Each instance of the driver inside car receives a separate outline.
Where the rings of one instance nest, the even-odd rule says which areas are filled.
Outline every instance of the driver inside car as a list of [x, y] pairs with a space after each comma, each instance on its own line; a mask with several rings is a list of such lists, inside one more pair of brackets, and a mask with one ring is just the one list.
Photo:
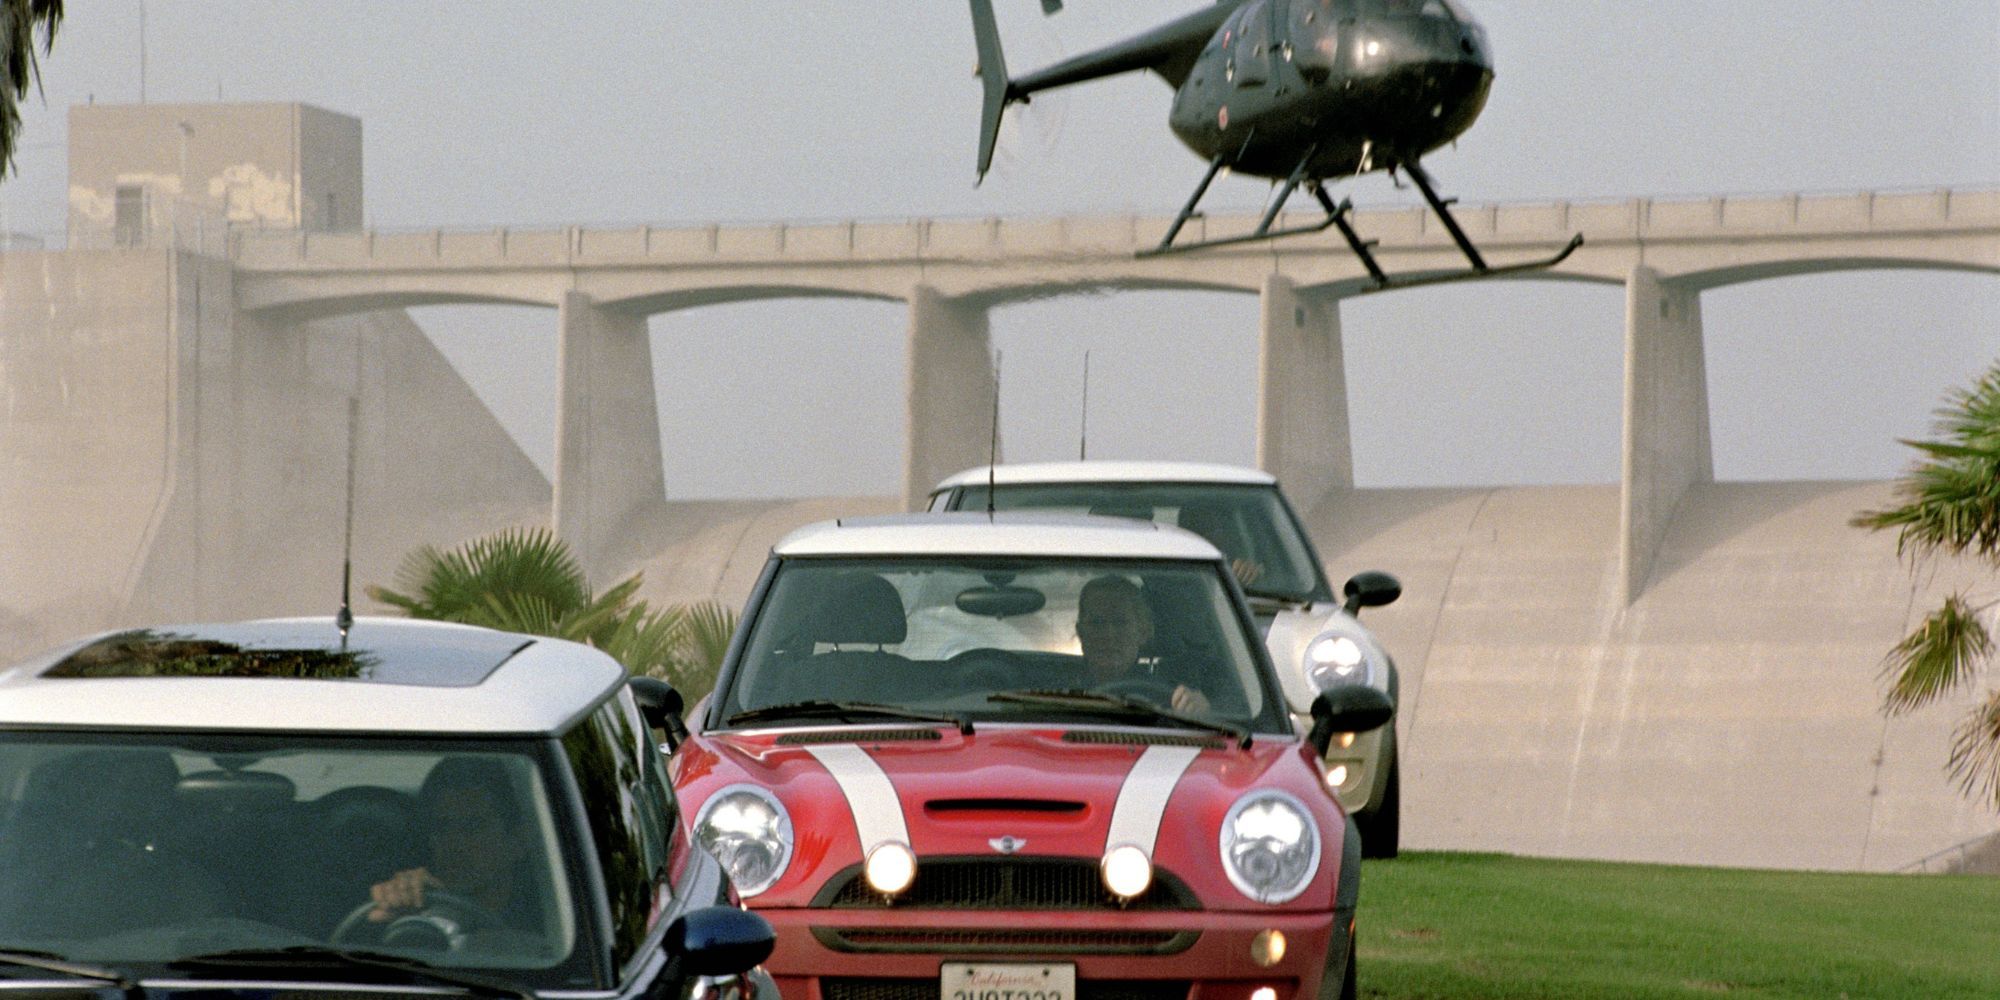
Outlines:
[[1141, 662], [1142, 653], [1155, 634], [1151, 612], [1138, 586], [1121, 576], [1105, 575], [1089, 580], [1079, 594], [1076, 631], [1090, 683], [1097, 688], [1157, 677], [1162, 693], [1171, 685], [1167, 706], [1182, 712], [1203, 712], [1209, 709], [1209, 700], [1200, 690], [1158, 674], [1161, 664]]
[[442, 891], [476, 905], [514, 929], [534, 929], [539, 919], [532, 893], [524, 887], [524, 868], [531, 836], [520, 828], [524, 815], [502, 762], [471, 757], [454, 757], [443, 760], [432, 769], [418, 792], [420, 812], [427, 834], [429, 865], [401, 871], [371, 887], [370, 923], [383, 923], [425, 908], [427, 892]]

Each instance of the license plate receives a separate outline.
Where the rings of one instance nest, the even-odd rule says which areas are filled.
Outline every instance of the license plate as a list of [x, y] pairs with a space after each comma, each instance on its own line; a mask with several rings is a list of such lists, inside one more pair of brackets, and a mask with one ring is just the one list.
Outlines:
[[1075, 1000], [1075, 966], [1071, 964], [946, 963], [942, 965], [940, 980], [940, 1000]]

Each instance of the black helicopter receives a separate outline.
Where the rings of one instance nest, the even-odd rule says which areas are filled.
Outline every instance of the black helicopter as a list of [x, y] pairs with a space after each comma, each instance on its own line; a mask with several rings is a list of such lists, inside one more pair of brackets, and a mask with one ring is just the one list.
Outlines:
[[[1135, 70], [1153, 70], [1176, 89], [1168, 125], [1183, 142], [1210, 163], [1207, 172], [1157, 247], [1140, 252], [1148, 256], [1338, 228], [1379, 289], [1545, 268], [1557, 264], [1583, 243], [1579, 234], [1551, 258], [1501, 266], [1489, 265], [1456, 222], [1419, 159], [1465, 132], [1484, 107], [1493, 73], [1484, 28], [1455, 0], [1224, 0], [1140, 34], [1016, 78], [1009, 78], [990, 0], [970, 0], [984, 99], [978, 169], [982, 180], [990, 166], [1002, 114], [1008, 106], [1043, 90]], [[1333, 202], [1325, 183], [1377, 170], [1409, 176], [1472, 265], [1468, 271], [1410, 277], [1387, 275], [1349, 221], [1350, 201]], [[1176, 237], [1222, 169], [1283, 182], [1253, 233], [1175, 244]], [[1303, 184], [1326, 213], [1316, 224], [1272, 229], [1287, 199]], [[1042, 0], [1045, 14], [1057, 13], [1062, 0]]]

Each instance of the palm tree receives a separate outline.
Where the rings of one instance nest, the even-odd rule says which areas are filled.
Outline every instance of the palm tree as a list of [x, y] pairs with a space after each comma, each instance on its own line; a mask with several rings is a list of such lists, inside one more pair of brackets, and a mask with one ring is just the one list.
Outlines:
[[30, 82], [40, 89], [39, 62], [35, 52], [33, 35], [38, 27], [41, 31], [43, 54], [51, 52], [54, 38], [63, 15], [63, 0], [0, 0], [0, 72], [5, 74], [0, 79], [0, 177], [13, 170], [13, 156], [21, 122], [17, 103], [26, 96]]
[[[1937, 441], [1904, 441], [1923, 455], [1896, 487], [1897, 506], [1858, 514], [1851, 523], [1868, 529], [1897, 531], [1899, 554], [1919, 563], [1937, 556], [1972, 556], [2000, 568], [2000, 364], [1967, 389], [1955, 390], [1937, 413]], [[1892, 715], [1922, 707], [1971, 683], [1978, 672], [1992, 663], [1994, 639], [1983, 619], [1996, 601], [1977, 602], [1962, 591], [1951, 594], [1884, 658], [1884, 675], [1889, 681], [1883, 710]], [[1979, 797], [2000, 810], [2000, 690], [1994, 690], [1959, 725], [1953, 734], [1948, 769], [1967, 796]]]
[[568, 546], [543, 528], [522, 528], [474, 539], [448, 552], [426, 544], [406, 556], [396, 575], [396, 589], [370, 585], [365, 591], [373, 599], [413, 617], [457, 622], [583, 642], [601, 649], [632, 671], [669, 680], [690, 704], [711, 689], [736, 618], [733, 612], [714, 603], [657, 608], [635, 597], [643, 579], [638, 573], [595, 595]]

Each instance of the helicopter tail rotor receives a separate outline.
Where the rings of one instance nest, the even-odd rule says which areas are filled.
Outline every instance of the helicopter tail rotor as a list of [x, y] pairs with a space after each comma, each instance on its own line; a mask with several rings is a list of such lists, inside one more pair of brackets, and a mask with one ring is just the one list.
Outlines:
[[977, 169], [982, 180], [990, 168], [1003, 114], [1011, 100], [1007, 69], [990, 0], [969, 0], [978, 54], [978, 67], [983, 87], [983, 101], [980, 144]]

